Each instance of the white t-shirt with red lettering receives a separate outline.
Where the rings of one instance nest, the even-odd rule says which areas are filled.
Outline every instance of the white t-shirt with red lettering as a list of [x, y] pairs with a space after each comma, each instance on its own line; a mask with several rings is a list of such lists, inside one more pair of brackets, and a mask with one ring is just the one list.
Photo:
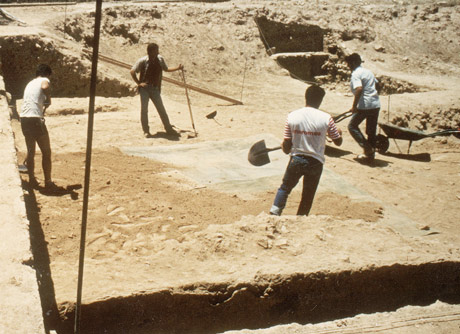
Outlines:
[[326, 134], [332, 139], [338, 139], [340, 135], [334, 121], [330, 115], [318, 109], [310, 107], [304, 107], [289, 113], [286, 121], [284, 135], [284, 139], [292, 139], [292, 148], [290, 154], [293, 155], [307, 155], [315, 158], [324, 164], [325, 160], [324, 153], [325, 150]]

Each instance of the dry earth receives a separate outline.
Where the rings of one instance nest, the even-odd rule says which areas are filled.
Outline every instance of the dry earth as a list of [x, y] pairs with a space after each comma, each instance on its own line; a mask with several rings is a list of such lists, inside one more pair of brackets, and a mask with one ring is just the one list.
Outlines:
[[[328, 89], [322, 108], [334, 115], [349, 109], [352, 99], [348, 89], [343, 54], [361, 52], [367, 66], [385, 83], [380, 121], [430, 132], [459, 126], [460, 6], [455, 2], [376, 1], [371, 4], [359, 1], [234, 1], [228, 2], [198, 2], [106, 3], [103, 7], [100, 53], [130, 65], [145, 52], [146, 43], [156, 41], [169, 66], [184, 64], [188, 83], [244, 102], [238, 105], [189, 90], [195, 134], [183, 88], [164, 82], [163, 97], [171, 121], [182, 133], [177, 141], [164, 135], [154, 108], [150, 105], [150, 126], [158, 134], [144, 139], [139, 122], [140, 105], [127, 69], [100, 61], [94, 130], [83, 301], [86, 333], [139, 333], [213, 333], [233, 329], [267, 327], [283, 323], [315, 323], [369, 313], [394, 310], [405, 305], [428, 305], [437, 299], [458, 304], [459, 267], [460, 139], [451, 136], [429, 138], [413, 142], [408, 155], [408, 141], [390, 141], [389, 152], [377, 156], [374, 166], [359, 164], [353, 158], [361, 152], [346, 130], [347, 120], [340, 124], [346, 140], [340, 149], [328, 148], [325, 174], [310, 217], [294, 217], [300, 191], [294, 191], [282, 218], [267, 215], [288, 158], [276, 151], [271, 155], [276, 171], [254, 167], [244, 160], [251, 143], [263, 138], [275, 146], [281, 140], [283, 123], [288, 112], [302, 106], [306, 82], [294, 79], [268, 55], [274, 52], [304, 52], [296, 31], [318, 26], [324, 34], [323, 52], [331, 52], [329, 61], [316, 78]], [[47, 117], [53, 152], [53, 180], [69, 189], [67, 193], [58, 197], [28, 188], [26, 175], [22, 176], [29, 218], [35, 234], [35, 268], [51, 274], [40, 283], [46, 324], [60, 333], [69, 333], [76, 291], [83, 189], [76, 187], [84, 181], [90, 63], [82, 49], [92, 47], [94, 3], [81, 3], [73, 6], [7, 7], [7, 12], [27, 24], [10, 23], [2, 26], [2, 74], [16, 108], [21, 106], [21, 89], [32, 76], [37, 62], [49, 62], [55, 73], [52, 78], [54, 98]], [[342, 283], [340, 272], [354, 278], [344, 285], [349, 294], [325, 284], [312, 288], [311, 277], [327, 277]], [[459, 330], [458, 312], [437, 303], [451, 318], [438, 326], [447, 334]], [[18, 121], [13, 116], [19, 163], [24, 159], [25, 148]], [[302, 307], [291, 301], [295, 291], [311, 293]], [[315, 329], [299, 326], [275, 333], [310, 333]], [[419, 309], [404, 308], [404, 319], [421, 314]], [[209, 312], [200, 302], [200, 293], [216, 308]], [[156, 155], [154, 159], [132, 153], [133, 147]], [[416, 268], [435, 277], [429, 284]], [[331, 296], [343, 295], [348, 301], [341, 304]], [[432, 331], [419, 322], [420, 333]], [[177, 73], [167, 74], [171, 79], [182, 80]], [[364, 327], [378, 321], [364, 318]], [[457, 298], [443, 291], [446, 285]], [[205, 117], [217, 110], [216, 119]], [[257, 304], [265, 297], [269, 306]], [[140, 298], [129, 303], [130, 294]], [[305, 306], [308, 316], [299, 316]], [[264, 32], [257, 27], [269, 23]], [[390, 327], [379, 332], [394, 333]], [[154, 315], [164, 313], [161, 322]], [[39, 166], [36, 175], [43, 180]], [[376, 294], [363, 301], [358, 298]], [[259, 314], [250, 307], [257, 305]]]

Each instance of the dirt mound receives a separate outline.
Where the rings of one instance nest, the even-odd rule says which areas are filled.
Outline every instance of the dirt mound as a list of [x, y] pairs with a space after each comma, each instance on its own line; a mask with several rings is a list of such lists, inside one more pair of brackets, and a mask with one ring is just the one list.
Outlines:
[[[268, 73], [280, 73], [280, 66], [267, 57], [275, 53], [296, 52], [327, 52], [329, 57], [311, 65], [307, 63], [289, 65], [281, 64], [302, 80], [315, 80], [331, 89], [346, 90], [349, 71], [343, 61], [344, 55], [356, 51], [361, 53], [365, 59], [374, 62], [377, 67], [376, 74], [382, 81], [384, 94], [396, 94], [426, 90], [417, 83], [387, 75], [389, 70], [405, 70], [418, 72], [435, 69], [441, 73], [451, 69], [446, 63], [457, 64], [460, 48], [454, 37], [459, 28], [460, 15], [458, 6], [436, 5], [350, 5], [309, 3], [300, 5], [294, 1], [289, 2], [289, 7], [273, 2], [264, 3], [263, 7], [243, 2], [233, 4], [221, 3], [205, 6], [195, 3], [184, 6], [175, 3], [140, 5], [114, 5], [103, 9], [100, 44], [100, 53], [131, 64], [145, 53], [145, 44], [154, 41], [158, 43], [169, 64], [184, 64], [190, 78], [206, 88], [216, 87], [226, 94], [235, 95], [223, 76], [241, 83], [246, 75], [262, 76]], [[79, 44], [81, 48], [92, 47], [94, 11], [89, 10], [55, 16], [46, 23], [56, 36], [61, 36]], [[126, 95], [132, 93], [124, 83], [119, 87], [107, 81], [107, 89], [100, 88], [102, 96]], [[88, 64], [84, 70], [76, 59], [65, 59], [65, 63], [57, 59], [58, 64], [72, 69], [67, 75], [74, 73], [87, 77]], [[74, 85], [81, 80], [71, 80], [70, 88], [61, 96], [79, 96], [81, 89]], [[313, 78], [295, 74], [299, 66], [312, 66]], [[123, 78], [130, 81], [128, 74], [112, 67], [116, 74], [124, 73]], [[185, 18], [182, 24], [178, 24], [176, 17]], [[43, 55], [43, 61], [56, 61]], [[61, 45], [53, 45], [51, 49], [61, 49]], [[402, 25], [408, 29], [399, 29]]]
[[410, 111], [401, 116], [397, 116], [392, 118], [391, 122], [396, 125], [403, 127], [408, 127], [419, 130], [436, 129], [434, 130], [453, 129], [460, 129], [460, 110], [457, 108], [452, 108], [444, 109], [441, 107], [434, 107], [429, 110], [419, 110], [412, 112]]
[[[75, 52], [75, 50], [70, 50], [59, 43], [48, 37], [44, 37], [33, 35], [22, 35], [18, 36], [0, 38], [0, 54], [2, 66], [2, 73], [7, 91], [11, 93], [15, 98], [21, 98], [26, 85], [35, 75], [37, 63], [44, 63], [51, 64], [53, 72], [53, 96], [58, 97], [81, 97], [88, 96], [89, 92], [89, 85], [91, 69], [91, 62], [82, 55]], [[99, 73], [97, 94], [101, 96], [122, 96], [133, 95], [134, 91], [128, 83], [123, 81], [108, 74]]]

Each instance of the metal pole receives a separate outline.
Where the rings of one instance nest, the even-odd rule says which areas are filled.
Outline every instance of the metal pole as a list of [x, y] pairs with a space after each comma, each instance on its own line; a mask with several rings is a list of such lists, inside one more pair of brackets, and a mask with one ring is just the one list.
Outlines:
[[96, 0], [96, 10], [93, 41], [92, 66], [90, 89], [89, 111], [88, 118], [87, 139], [86, 158], [84, 187], [84, 193], [82, 215], [80, 249], [78, 277], [77, 299], [76, 303], [74, 331], [75, 334], [80, 334], [81, 303], [84, 265], [84, 260], [86, 237], [87, 215], [88, 210], [89, 188], [91, 164], [92, 140], [93, 134], [94, 112], [95, 98], [97, 79], [97, 68], [99, 48], [99, 42], [102, 6], [102, 0]]

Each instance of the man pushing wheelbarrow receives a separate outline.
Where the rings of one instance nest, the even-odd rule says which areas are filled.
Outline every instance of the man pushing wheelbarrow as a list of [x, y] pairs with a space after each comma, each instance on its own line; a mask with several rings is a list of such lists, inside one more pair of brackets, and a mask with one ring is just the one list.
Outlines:
[[[380, 102], [378, 92], [378, 82], [374, 75], [370, 70], [366, 69], [361, 66], [362, 60], [358, 53], [354, 53], [344, 58], [352, 72], [350, 83], [350, 87], [354, 95], [353, 105], [350, 110], [353, 114], [348, 126], [351, 135], [364, 151], [363, 154], [358, 155], [357, 160], [368, 162], [372, 162], [375, 157], [375, 151], [377, 144], [377, 126], [380, 107]], [[358, 126], [366, 119], [366, 128], [367, 140]]]

